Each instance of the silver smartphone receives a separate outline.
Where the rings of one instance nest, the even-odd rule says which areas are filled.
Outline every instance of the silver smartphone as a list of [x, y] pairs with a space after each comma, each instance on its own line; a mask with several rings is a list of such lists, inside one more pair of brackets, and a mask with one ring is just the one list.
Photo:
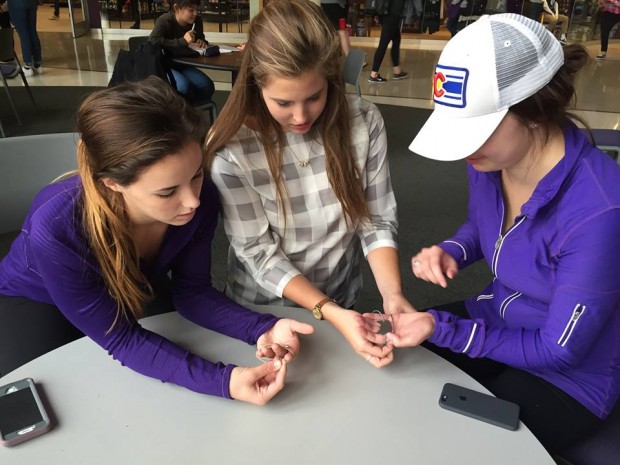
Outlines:
[[4, 446], [12, 446], [41, 435], [51, 429], [51, 422], [38, 393], [34, 382], [30, 377], [0, 387], [0, 443]]
[[517, 404], [489, 395], [456, 385], [447, 382], [443, 387], [439, 401], [439, 405], [443, 408], [473, 418], [513, 431], [518, 429], [520, 408]]

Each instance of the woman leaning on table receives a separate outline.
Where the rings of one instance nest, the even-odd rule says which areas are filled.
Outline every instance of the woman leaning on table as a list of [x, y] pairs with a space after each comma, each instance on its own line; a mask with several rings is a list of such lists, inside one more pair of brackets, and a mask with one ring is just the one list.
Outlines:
[[383, 299], [384, 310], [389, 313], [413, 310], [402, 294], [396, 245], [396, 206], [389, 175], [386, 138], [383, 120], [375, 105], [354, 95], [346, 96], [341, 74], [342, 50], [332, 25], [318, 6], [306, 0], [273, 0], [251, 22], [240, 73], [226, 105], [209, 133], [206, 156], [212, 161], [211, 173], [222, 200], [225, 229], [230, 241], [227, 294], [239, 302], [276, 305], [294, 305], [313, 310], [316, 317], [326, 319], [340, 331], [358, 354], [377, 367], [392, 361], [391, 348], [375, 345], [362, 337], [355, 323], [353, 307], [362, 287], [360, 260], [366, 255]]
[[[482, 17], [450, 40], [441, 54], [434, 79], [435, 110], [410, 147], [413, 152], [438, 160], [466, 160], [469, 166], [469, 218], [453, 237], [422, 251], [413, 258], [413, 272], [419, 278], [444, 287], [463, 268], [484, 258], [495, 276], [491, 284], [481, 294], [449, 308], [410, 314], [392, 314], [393, 331], [386, 339], [397, 347], [414, 346], [428, 340], [428, 346], [474, 377], [496, 395], [521, 405], [521, 419], [551, 453], [559, 453], [601, 427], [620, 395], [620, 166], [591, 144], [566, 111], [574, 96], [574, 77], [589, 57], [585, 49], [577, 45], [563, 47], [541, 24], [519, 15], [502, 14]], [[367, 315], [366, 328], [373, 333], [372, 315]], [[449, 131], [450, 137], [439, 137]]]
[[[20, 233], [7, 256], [0, 263], [0, 371], [4, 374], [31, 359], [85, 334], [123, 364], [144, 375], [171, 382], [197, 392], [263, 404], [283, 388], [286, 364], [300, 349], [296, 332], [310, 334], [314, 328], [305, 324], [247, 310], [211, 287], [210, 249], [219, 211], [216, 189], [206, 176], [202, 148], [206, 132], [202, 117], [162, 80], [152, 77], [139, 83], [129, 83], [94, 93], [78, 109], [78, 129], [82, 137], [78, 147], [78, 174], [45, 187], [36, 197]], [[147, 304], [159, 291], [160, 306], [168, 310], [174, 308], [193, 323], [258, 346], [257, 355], [276, 358], [263, 366], [243, 368], [211, 362], [142, 327], [137, 320], [150, 310]], [[171, 294], [167, 302], [161, 283], [171, 271]]]

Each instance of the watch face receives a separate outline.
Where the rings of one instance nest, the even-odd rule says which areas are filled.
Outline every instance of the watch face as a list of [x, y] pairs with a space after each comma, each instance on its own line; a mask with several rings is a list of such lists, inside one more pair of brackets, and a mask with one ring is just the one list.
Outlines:
[[315, 318], [319, 319], [319, 320], [323, 319], [323, 316], [321, 311], [320, 308], [314, 307], [312, 310], [312, 312]]

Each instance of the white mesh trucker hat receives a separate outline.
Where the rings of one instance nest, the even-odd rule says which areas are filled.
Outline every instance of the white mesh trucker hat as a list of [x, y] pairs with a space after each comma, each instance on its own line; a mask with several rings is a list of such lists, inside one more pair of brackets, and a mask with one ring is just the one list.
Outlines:
[[445, 161], [459, 160], [471, 155], [483, 145], [500, 123], [512, 105], [519, 103], [534, 94], [549, 82], [565, 60], [560, 42], [541, 24], [518, 14], [497, 14], [483, 16], [460, 32], [446, 44], [437, 64], [433, 81], [433, 96], [436, 108], [408, 148], [412, 151], [427, 158]]

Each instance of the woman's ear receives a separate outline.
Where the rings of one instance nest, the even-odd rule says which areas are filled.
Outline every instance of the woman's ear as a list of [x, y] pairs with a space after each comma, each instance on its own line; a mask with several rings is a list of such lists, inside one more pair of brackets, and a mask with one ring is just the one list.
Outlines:
[[107, 177], [103, 177], [102, 179], [101, 177], [101, 183], [102, 181], [103, 185], [115, 192], [122, 193], [124, 190], [122, 186], [111, 179]]

